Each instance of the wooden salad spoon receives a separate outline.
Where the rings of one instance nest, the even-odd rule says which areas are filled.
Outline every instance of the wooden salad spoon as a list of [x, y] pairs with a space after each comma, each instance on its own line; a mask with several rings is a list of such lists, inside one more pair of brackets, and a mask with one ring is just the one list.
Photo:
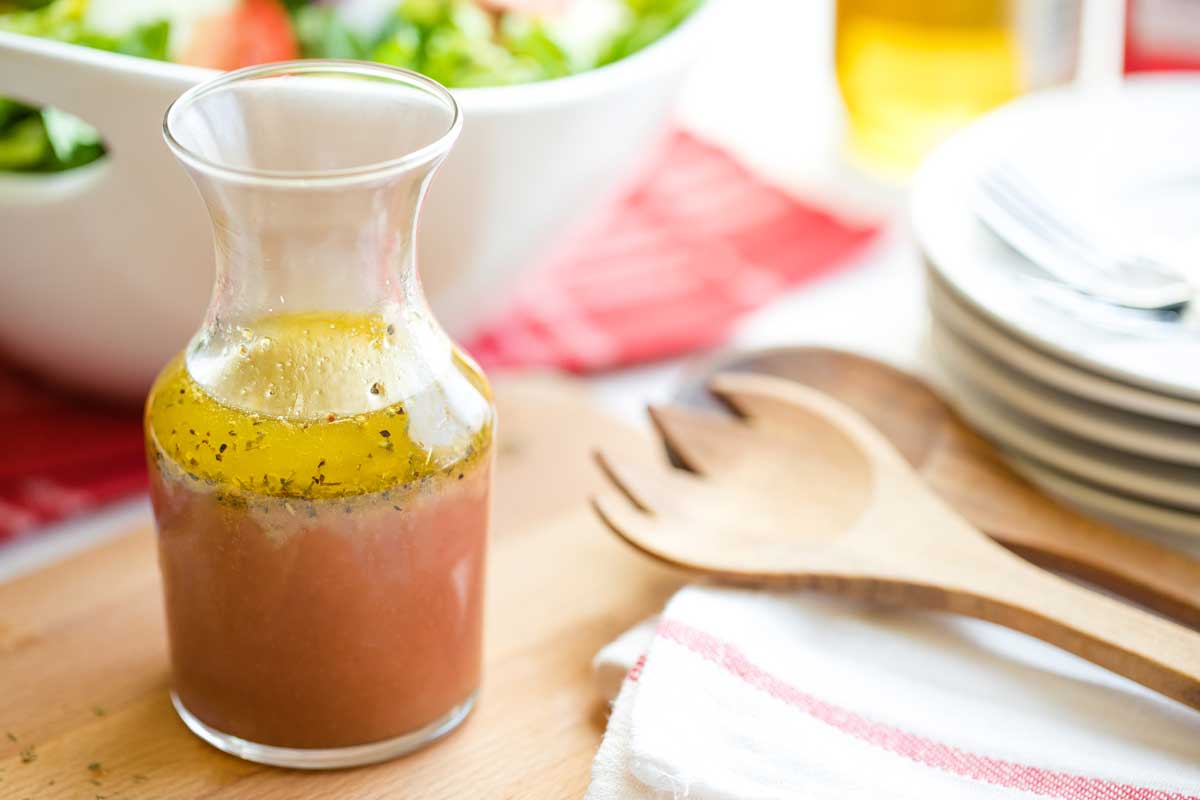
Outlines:
[[1018, 554], [1042, 566], [1083, 579], [1193, 627], [1200, 627], [1200, 560], [1151, 541], [1118, 530], [1049, 497], [1009, 466], [994, 446], [972, 430], [938, 394], [918, 378], [875, 359], [843, 351], [817, 347], [784, 347], [729, 355], [694, 372], [682, 385], [678, 400], [696, 406], [714, 405], [704, 383], [717, 370], [773, 375], [796, 381], [832, 396], [855, 410], [883, 434], [941, 499], [979, 529]]
[[994, 543], [938, 498], [887, 440], [855, 412], [828, 396], [792, 381], [757, 375], [715, 376], [709, 388], [743, 418], [673, 406], [651, 408], [659, 432], [691, 472], [643, 459], [621, 461], [599, 453], [604, 472], [621, 492], [595, 498], [595, 508], [607, 525], [628, 543], [665, 562], [724, 579], [792, 588], [812, 588], [904, 607], [948, 611], [997, 623], [1051, 643], [1196, 709], [1200, 709], [1200, 634], [1045, 572]]

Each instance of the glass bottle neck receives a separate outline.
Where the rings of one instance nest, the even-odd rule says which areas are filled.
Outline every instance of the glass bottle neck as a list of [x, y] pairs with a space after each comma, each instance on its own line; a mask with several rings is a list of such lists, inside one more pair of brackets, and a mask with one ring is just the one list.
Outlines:
[[216, 279], [204, 326], [247, 324], [264, 317], [317, 310], [379, 314], [389, 308], [424, 309], [415, 260], [416, 217], [431, 169], [420, 174], [398, 176], [374, 185], [345, 188], [296, 189], [249, 187], [199, 176], [195, 177], [212, 216], [216, 257]]
[[188, 347], [185, 366], [192, 379], [219, 402], [253, 412], [299, 420], [362, 414], [422, 396], [454, 370], [454, 348], [429, 312], [418, 283], [415, 261], [416, 223], [426, 186], [460, 130], [461, 118], [453, 98], [445, 89], [417, 74], [375, 65], [325, 60], [261, 66], [231, 73], [187, 92], [169, 109], [164, 127], [169, 146], [189, 171], [208, 207], [214, 231], [216, 280], [205, 322]]
[[206, 319], [187, 350], [187, 368], [196, 381], [221, 402], [264, 414], [306, 419], [364, 413], [384, 407], [419, 390], [452, 365], [454, 347], [431, 316], [421, 290], [415, 264], [415, 237], [420, 204], [436, 163], [382, 180], [345, 187], [258, 186], [201, 175], [194, 176], [212, 217], [216, 255], [216, 280]]

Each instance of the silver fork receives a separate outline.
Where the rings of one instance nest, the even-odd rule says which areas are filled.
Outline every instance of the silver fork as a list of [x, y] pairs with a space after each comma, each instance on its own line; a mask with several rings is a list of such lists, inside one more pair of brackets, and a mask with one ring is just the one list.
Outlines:
[[1181, 311], [1195, 298], [1196, 289], [1180, 271], [1170, 265], [1140, 254], [1105, 253], [1098, 242], [1074, 225], [1065, 213], [1056, 208], [1011, 164], [1002, 164], [985, 172], [979, 177], [974, 209], [981, 221], [1002, 239], [1057, 281], [1076, 291], [1113, 305], [1148, 311]]

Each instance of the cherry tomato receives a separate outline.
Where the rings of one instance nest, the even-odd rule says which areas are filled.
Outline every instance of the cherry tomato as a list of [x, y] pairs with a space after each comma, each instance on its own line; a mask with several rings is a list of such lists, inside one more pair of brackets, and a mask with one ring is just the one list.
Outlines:
[[243, 0], [229, 12], [204, 18], [196, 23], [192, 34], [179, 59], [182, 63], [226, 70], [257, 64], [297, 58], [299, 54], [297, 44], [287, 12], [278, 0]]

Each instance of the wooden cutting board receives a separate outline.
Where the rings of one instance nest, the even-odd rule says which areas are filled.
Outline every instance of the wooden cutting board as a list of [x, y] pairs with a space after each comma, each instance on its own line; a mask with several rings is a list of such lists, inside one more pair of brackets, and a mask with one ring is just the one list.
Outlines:
[[496, 501], [488, 581], [486, 668], [480, 704], [466, 724], [444, 741], [405, 759], [361, 769], [316, 773], [257, 766], [220, 753], [193, 736], [174, 715], [167, 693], [169, 674], [153, 531], [140, 530], [42, 571], [0, 586], [0, 799], [63, 799], [335, 798], [489, 798], [577, 798], [583, 794], [608, 711], [591, 686], [590, 659], [601, 646], [638, 621], [660, 609], [682, 578], [636, 554], [605, 531], [589, 510], [587, 497], [601, 482], [589, 454], [595, 446], [631, 453], [653, 447], [649, 439], [592, 408], [582, 389], [562, 379], [525, 377], [496, 381], [500, 415]]

